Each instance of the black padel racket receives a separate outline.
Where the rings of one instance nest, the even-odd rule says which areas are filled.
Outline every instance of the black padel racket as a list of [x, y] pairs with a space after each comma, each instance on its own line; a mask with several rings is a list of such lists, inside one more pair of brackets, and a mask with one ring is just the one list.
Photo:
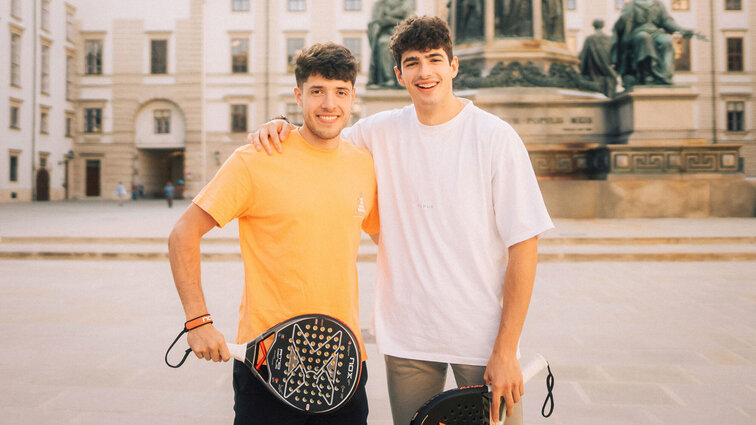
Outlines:
[[[289, 319], [274, 326], [249, 343], [241, 345], [227, 343], [231, 356], [249, 367], [253, 374], [274, 394], [285, 404], [301, 411], [312, 414], [329, 413], [344, 405], [356, 391], [361, 376], [362, 366], [362, 357], [357, 339], [353, 333], [344, 323], [330, 316], [318, 314], [308, 314]], [[269, 339], [271, 343], [267, 351], [263, 343]], [[259, 373], [264, 367], [268, 374]]]
[[[475, 385], [445, 391], [435, 396], [418, 409], [409, 425], [490, 425], [491, 393], [490, 387], [486, 385]], [[540, 354], [522, 369], [524, 383], [528, 381], [542, 370], [548, 367], [548, 363]], [[503, 408], [499, 415], [501, 419], [503, 412]]]

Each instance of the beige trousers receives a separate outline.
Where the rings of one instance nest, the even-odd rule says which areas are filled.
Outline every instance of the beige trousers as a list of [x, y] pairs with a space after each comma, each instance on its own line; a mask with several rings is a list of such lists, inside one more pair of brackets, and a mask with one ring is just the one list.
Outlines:
[[[416, 411], [433, 396], [443, 391], [449, 364], [436, 362], [407, 359], [385, 355], [386, 370], [389, 395], [394, 425], [408, 425]], [[457, 386], [464, 386], [485, 384], [484, 380], [485, 366], [451, 364]], [[513, 415], [504, 420], [506, 425], [522, 425], [523, 421], [522, 402], [515, 404]]]

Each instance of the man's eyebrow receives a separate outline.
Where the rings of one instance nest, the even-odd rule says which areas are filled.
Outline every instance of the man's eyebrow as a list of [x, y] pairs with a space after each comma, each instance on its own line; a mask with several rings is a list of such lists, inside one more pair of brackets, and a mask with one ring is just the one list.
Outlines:
[[404, 64], [410, 61], [414, 61], [419, 60], [418, 56], [408, 56], [402, 60], [402, 64]]

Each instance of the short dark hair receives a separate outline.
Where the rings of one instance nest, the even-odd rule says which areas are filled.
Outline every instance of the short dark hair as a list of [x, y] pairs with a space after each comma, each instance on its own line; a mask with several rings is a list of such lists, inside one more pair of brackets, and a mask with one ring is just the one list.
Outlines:
[[312, 75], [319, 75], [330, 80], [350, 81], [354, 86], [356, 80], [357, 70], [357, 62], [354, 56], [346, 47], [333, 43], [317, 43], [301, 51], [296, 55], [295, 62], [295, 76], [297, 85], [300, 89], [306, 80]]
[[450, 63], [453, 57], [451, 34], [449, 27], [445, 21], [436, 16], [414, 16], [406, 19], [398, 24], [390, 41], [389, 47], [394, 57], [397, 66], [401, 71], [401, 59], [403, 54], [409, 50], [416, 50], [423, 52], [433, 49], [443, 49], [447, 55]]

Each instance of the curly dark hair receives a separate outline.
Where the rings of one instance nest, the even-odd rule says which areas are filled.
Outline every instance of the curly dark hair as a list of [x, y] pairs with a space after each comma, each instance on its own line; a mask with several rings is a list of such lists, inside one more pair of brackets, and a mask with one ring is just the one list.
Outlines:
[[301, 89], [305, 81], [312, 75], [319, 75], [327, 79], [332, 80], [349, 81], [354, 85], [356, 80], [357, 70], [357, 62], [354, 56], [346, 47], [333, 43], [318, 43], [300, 51], [296, 56], [295, 61], [295, 75], [297, 86]]
[[397, 67], [401, 70], [401, 60], [403, 53], [409, 50], [416, 50], [423, 52], [433, 49], [443, 49], [447, 55], [450, 63], [453, 57], [451, 34], [447, 23], [439, 17], [426, 15], [422, 16], [414, 16], [406, 19], [398, 24], [390, 41], [389, 48], [394, 56]]

